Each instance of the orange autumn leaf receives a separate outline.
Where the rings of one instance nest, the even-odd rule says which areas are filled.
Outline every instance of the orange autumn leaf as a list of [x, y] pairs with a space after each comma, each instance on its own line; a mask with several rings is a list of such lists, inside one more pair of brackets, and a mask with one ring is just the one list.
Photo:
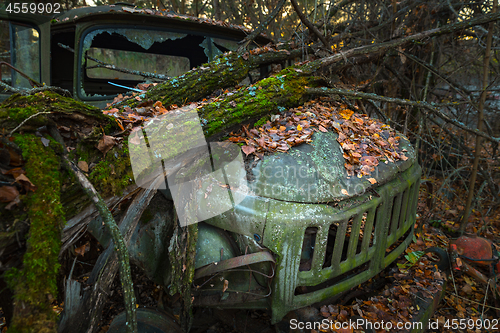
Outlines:
[[13, 168], [2, 173], [7, 175], [11, 175], [15, 178], [16, 178], [20, 175], [25, 173], [25, 171], [20, 167], [16, 167], [18, 168]]
[[87, 243], [77, 248], [75, 248], [75, 253], [79, 255], [80, 256], [84, 256], [84, 255], [90, 248], [90, 244], [88, 241]]

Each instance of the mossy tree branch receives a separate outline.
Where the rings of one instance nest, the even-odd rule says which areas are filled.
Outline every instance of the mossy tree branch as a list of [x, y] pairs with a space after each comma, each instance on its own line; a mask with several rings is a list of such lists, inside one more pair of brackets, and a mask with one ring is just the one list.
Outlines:
[[[180, 105], [200, 100], [204, 98], [216, 90], [234, 86], [246, 78], [252, 70], [256, 69], [263, 65], [280, 62], [288, 59], [292, 59], [301, 55], [302, 50], [283, 50], [272, 50], [259, 54], [240, 54], [233, 52], [221, 55], [211, 62], [203, 65], [196, 69], [162, 83], [148, 90], [142, 100], [149, 100], [160, 101], [166, 106], [175, 104]], [[136, 106], [142, 102], [132, 98], [122, 103], [132, 107]]]
[[128, 251], [121, 233], [111, 213], [107, 207], [104, 201], [85, 176], [74, 164], [67, 156], [63, 156], [63, 160], [68, 169], [73, 173], [78, 180], [84, 191], [91, 200], [98, 210], [102, 218], [104, 223], [110, 231], [116, 248], [120, 264], [120, 276], [125, 302], [125, 306], [127, 317], [127, 332], [133, 333], [137, 332], [136, 303], [135, 294], [133, 288], [133, 282], [131, 276]]

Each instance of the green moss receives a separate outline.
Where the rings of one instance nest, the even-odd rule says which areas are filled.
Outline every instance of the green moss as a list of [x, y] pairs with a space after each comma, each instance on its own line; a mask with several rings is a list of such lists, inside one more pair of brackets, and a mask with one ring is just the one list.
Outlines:
[[89, 179], [101, 196], [106, 197], [112, 195], [120, 195], [125, 188], [133, 182], [133, 175], [127, 148], [127, 144], [125, 141], [123, 150], [121, 150], [117, 147], [110, 150], [102, 160], [97, 163], [90, 172]]
[[300, 104], [305, 100], [306, 86], [313, 86], [316, 79], [313, 77], [307, 77], [298, 72], [294, 69], [287, 68], [278, 75], [264, 79], [246, 88], [241, 89], [236, 93], [220, 102], [209, 104], [200, 109], [201, 117], [207, 120], [208, 124], [204, 128], [205, 135], [210, 136], [224, 129], [255, 117], [261, 116], [266, 114], [279, 112], [280, 110], [289, 108]]
[[[98, 122], [104, 126], [117, 126], [115, 121], [110, 121], [111, 117], [105, 115], [97, 108], [75, 100], [71, 98], [65, 97], [53, 92], [45, 91], [33, 95], [25, 96], [18, 94], [13, 95], [0, 104], [0, 120], [4, 129], [11, 130], [31, 116], [41, 112], [48, 112], [61, 114], [65, 114], [70, 118], [74, 112], [85, 115], [87, 120], [93, 119], [96, 123]], [[47, 114], [41, 114], [27, 121], [26, 126], [40, 126], [48, 123]]]
[[16, 313], [12, 326], [14, 331], [25, 332], [51, 332], [56, 330], [55, 320], [56, 316], [51, 307], [51, 298], [55, 298], [57, 294], [57, 286], [56, 282], [59, 268], [58, 256], [60, 248], [60, 230], [65, 221], [60, 200], [61, 177], [59, 172], [60, 166], [60, 161], [58, 157], [50, 147], [58, 145], [52, 142], [49, 147], [45, 147], [41, 142], [40, 138], [30, 134], [25, 135], [16, 135], [15, 142], [23, 150], [23, 158], [26, 162], [26, 175], [37, 188], [34, 192], [25, 196], [24, 202], [29, 208], [30, 229], [27, 244], [27, 250], [23, 257], [23, 267], [19, 270], [13, 269], [6, 273], [7, 280], [10, 286], [15, 292], [16, 310], [22, 313]]

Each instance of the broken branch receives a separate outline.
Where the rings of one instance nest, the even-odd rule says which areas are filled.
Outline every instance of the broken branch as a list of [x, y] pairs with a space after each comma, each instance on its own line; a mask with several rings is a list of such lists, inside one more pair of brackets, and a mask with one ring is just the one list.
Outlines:
[[85, 193], [91, 200], [99, 211], [105, 225], [107, 226], [111, 233], [114, 243], [117, 247], [116, 251], [120, 262], [120, 277], [124, 296], [127, 319], [127, 332], [137, 332], [136, 307], [136, 302], [131, 275], [129, 261], [128, 251], [121, 233], [111, 213], [107, 207], [104, 201], [99, 194], [85, 176], [65, 154], [62, 158], [69, 171], [73, 173], [78, 180]]
[[307, 26], [321, 41], [326, 48], [328, 48], [328, 42], [315, 25], [314, 25], [307, 19], [298, 6], [297, 1], [295, 0], [291, 0], [292, 5], [294, 9], [298, 15], [303, 24]]
[[352, 90], [347, 90], [335, 88], [308, 88], [307, 92], [314, 95], [341, 95], [355, 97], [370, 100], [374, 100], [397, 104], [408, 105], [427, 109], [442, 119], [468, 132], [487, 139], [492, 142], [500, 142], [500, 138], [493, 137], [483, 132], [476, 129], [472, 129], [457, 121], [452, 119], [448, 116], [429, 103], [421, 101], [414, 101], [382, 96], [370, 93], [365, 93]]

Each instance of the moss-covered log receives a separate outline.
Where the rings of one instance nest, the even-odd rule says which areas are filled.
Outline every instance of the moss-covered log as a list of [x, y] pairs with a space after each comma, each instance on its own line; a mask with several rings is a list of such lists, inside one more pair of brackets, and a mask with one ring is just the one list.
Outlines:
[[87, 126], [94, 127], [98, 125], [107, 126], [107, 122], [112, 123], [111, 118], [105, 115], [97, 108], [50, 91], [45, 91], [28, 96], [24, 96], [16, 93], [0, 105], [0, 125], [2, 129], [9, 132], [15, 128], [29, 117], [41, 112], [50, 112], [50, 114], [44, 114], [33, 118], [29, 121], [25, 123], [23, 128], [19, 128], [20, 131], [29, 131], [51, 123], [57, 123], [62, 126], [66, 121], [78, 124], [79, 122], [79, 127]]
[[[61, 230], [65, 223], [64, 192], [71, 187], [71, 178], [61, 169], [60, 156], [63, 148], [47, 134], [47, 126], [54, 124], [71, 128], [81, 135], [79, 139], [87, 144], [100, 138], [101, 126], [111, 129], [116, 125], [111, 118], [102, 114], [100, 110], [49, 91], [45, 91], [31, 96], [14, 95], [0, 106], [0, 127], [4, 135], [2, 136], [3, 148], [15, 156], [19, 151], [22, 155], [22, 161], [17, 161], [23, 168], [27, 177], [36, 188], [20, 196], [21, 202], [10, 210], [5, 209], [8, 203], [0, 203], [0, 238], [5, 241], [0, 244], [0, 253], [7, 255], [13, 254], [12, 244], [19, 244], [21, 234], [11, 232], [11, 227], [27, 222], [30, 226], [27, 238], [26, 251], [22, 259], [22, 266], [9, 269], [3, 276], [14, 293], [14, 315], [9, 329], [13, 332], [57, 332], [56, 315], [52, 308], [52, 302], [58, 294], [56, 281], [59, 273], [58, 255], [61, 244]], [[7, 138], [7, 133], [12, 133], [11, 137]]]
[[289, 108], [302, 104], [305, 100], [306, 94], [306, 88], [314, 85], [317, 78], [304, 74], [301, 69], [292, 66], [285, 69], [276, 75], [262, 80], [253, 85], [243, 88], [220, 100], [206, 105], [198, 110], [203, 125], [205, 136], [210, 137], [241, 123], [253, 118], [260, 117], [272, 113], [284, 112]]
[[[177, 77], [173, 78], [150, 89], [145, 94], [145, 99], [157, 101], [161, 101], [165, 105], [181, 105], [203, 99], [217, 89], [222, 89], [235, 86], [247, 77], [251, 71], [267, 64], [277, 63], [300, 56], [303, 50], [295, 50], [289, 51], [285, 49], [277, 50], [269, 49], [269, 51], [259, 54], [252, 54], [248, 52], [243, 54], [233, 52], [218, 56], [214, 61], [210, 62]], [[132, 106], [136, 106], [142, 102], [130, 98], [125, 104]]]
[[[23, 200], [27, 206], [30, 226], [26, 252], [23, 257], [23, 266], [19, 269], [14, 268], [6, 273], [6, 280], [11, 289], [15, 292], [14, 309], [14, 317], [9, 331], [16, 332], [57, 332], [56, 316], [51, 303], [57, 296], [57, 281], [59, 266], [58, 259], [60, 244], [60, 233], [64, 220], [60, 197], [60, 191], [62, 179], [59, 170], [59, 158], [52, 149], [43, 145], [39, 137], [32, 134], [15, 135], [15, 143], [23, 150], [23, 157], [26, 162], [26, 175], [37, 187], [36, 191]], [[55, 141], [50, 144], [56, 145]]]

